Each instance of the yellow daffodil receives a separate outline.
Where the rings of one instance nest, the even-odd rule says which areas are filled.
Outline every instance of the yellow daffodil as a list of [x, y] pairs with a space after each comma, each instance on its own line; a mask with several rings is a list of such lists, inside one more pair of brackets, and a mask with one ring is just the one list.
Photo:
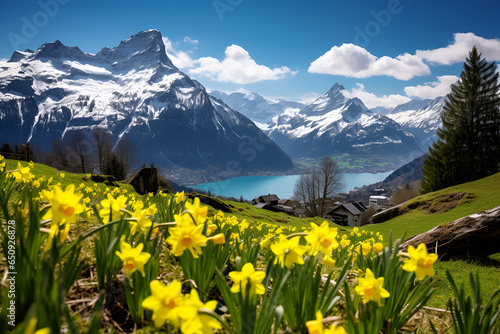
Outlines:
[[64, 173], [60, 173], [60, 175], [58, 175], [62, 178], [65, 178], [65, 174]]
[[295, 263], [300, 264], [304, 264], [303, 256], [307, 249], [303, 246], [300, 246], [299, 243], [300, 238], [299, 236], [289, 239], [284, 235], [280, 235], [278, 242], [270, 246], [272, 252], [276, 255], [275, 264], [280, 263], [282, 267], [287, 266], [285, 267], [290, 268]]
[[331, 254], [332, 250], [338, 247], [339, 245], [336, 239], [338, 232], [337, 228], [329, 228], [329, 224], [326, 220], [319, 226], [314, 223], [310, 223], [312, 230], [305, 238], [310, 246], [309, 252], [312, 256], [316, 255], [320, 250], [325, 254]]
[[272, 237], [273, 236], [265, 236], [267, 237], [260, 242], [260, 247], [264, 249], [267, 249], [271, 243]]
[[383, 288], [384, 281], [384, 277], [375, 278], [373, 273], [370, 269], [366, 269], [365, 277], [363, 279], [362, 277], [358, 278], [358, 284], [355, 288], [355, 291], [358, 295], [362, 295], [363, 303], [367, 303], [370, 301], [376, 301], [380, 306], [381, 298], [388, 298], [390, 295], [388, 291]]
[[208, 225], [207, 223], [207, 235], [211, 234], [211, 233], [217, 229], [217, 225], [216, 225], [210, 222], [212, 221], [210, 220]]
[[402, 269], [406, 271], [415, 272], [418, 280], [423, 280], [427, 276], [435, 276], [435, 271], [433, 267], [433, 263], [438, 259], [438, 255], [433, 253], [428, 254], [426, 244], [422, 243], [415, 249], [411, 244], [408, 248], [409, 259], [406, 259]]
[[56, 223], [52, 222], [51, 225], [48, 238], [45, 247], [45, 251], [48, 252], [52, 247], [54, 237], [58, 237], [58, 242], [61, 243], [65, 241], [68, 236], [70, 227], [70, 222], [66, 222], [62, 221], [64, 222]]
[[173, 281], [167, 286], [157, 280], [150, 281], [150, 287], [152, 295], [148, 297], [142, 302], [142, 306], [146, 309], [153, 311], [152, 319], [156, 327], [159, 328], [163, 326], [166, 321], [167, 321], [175, 327], [178, 328], [179, 324], [179, 318], [182, 308], [181, 306], [184, 300], [184, 297], [181, 292], [182, 284], [176, 280]]
[[185, 194], [183, 190], [182, 192], [178, 192], [175, 194], [175, 198], [176, 204], [179, 204], [185, 201]]
[[28, 167], [22, 167], [21, 163], [19, 161], [17, 165], [17, 170], [12, 172], [11, 174], [15, 177], [15, 181], [18, 182], [28, 182], [35, 177], [34, 176], [34, 175], [30, 173], [30, 168]]
[[221, 329], [222, 327], [219, 321], [208, 315], [197, 313], [201, 309], [206, 309], [214, 312], [218, 302], [214, 300], [203, 303], [200, 299], [196, 290], [192, 289], [189, 295], [185, 295], [185, 299], [180, 316], [182, 320], [181, 328], [181, 332], [185, 334], [212, 334], [215, 329]]
[[306, 326], [309, 334], [324, 334], [324, 327], [322, 321], [323, 317], [321, 311], [317, 311], [316, 314], [316, 320], [311, 320], [306, 322]]
[[146, 214], [150, 216], [152, 216], [156, 214], [158, 210], [156, 204], [153, 204], [149, 206], [146, 210]]
[[48, 327], [36, 330], [37, 320], [37, 318], [31, 318], [25, 328], [24, 333], [25, 334], [49, 334], [50, 332], [50, 328]]
[[147, 217], [146, 218], [147, 210], [139, 210], [141, 209], [134, 211], [134, 217], [138, 218], [137, 219], [136, 221], [129, 221], [129, 223], [131, 227], [131, 234], [134, 235], [138, 232], [143, 233], [145, 233], [150, 226], [152, 225], [152, 221]]
[[76, 223], [76, 215], [83, 212], [83, 206], [79, 203], [83, 195], [74, 193], [74, 185], [68, 185], [64, 191], [57, 185], [52, 188], [51, 191], [44, 190], [41, 195], [51, 204], [50, 208], [43, 217], [43, 219], [52, 219], [52, 224], [61, 224], [66, 222], [71, 223]]
[[384, 248], [382, 243], [380, 242], [378, 242], [373, 245], [373, 249], [378, 253], [382, 251]]
[[225, 237], [223, 233], [220, 233], [208, 238], [208, 240], [210, 240], [216, 244], [225, 244]]
[[174, 216], [177, 226], [168, 228], [170, 235], [167, 239], [168, 244], [172, 245], [174, 256], [181, 256], [186, 249], [190, 251], [194, 258], [198, 258], [198, 255], [202, 253], [201, 248], [202, 247], [206, 246], [207, 238], [202, 233], [204, 225], [195, 225], [188, 214], [181, 215], [183, 216], [177, 215]]
[[203, 206], [203, 208], [200, 204], [200, 199], [196, 196], [193, 201], [193, 203], [187, 202], [185, 204], [186, 210], [191, 214], [195, 221], [197, 225], [199, 224], [203, 224], [206, 220], [208, 211], [208, 207], [207, 206]]
[[369, 242], [362, 242], [360, 246], [362, 254], [364, 255], [368, 255], [371, 251], [372, 247]]
[[318, 310], [316, 313], [316, 320], [307, 321], [306, 324], [307, 329], [309, 334], [346, 334], [346, 332], [344, 328], [343, 327], [339, 327], [333, 326], [329, 329], [325, 329], [322, 322], [323, 317], [321, 311]]
[[329, 255], [326, 255], [323, 259], [323, 264], [324, 264], [330, 267], [335, 267], [336, 261], [332, 259]]
[[122, 195], [115, 199], [112, 195], [108, 193], [107, 195], [107, 199], [101, 201], [102, 208], [99, 212], [99, 214], [102, 218], [105, 224], [111, 221], [119, 219], [121, 217], [122, 213], [120, 209], [125, 209], [126, 207], [127, 198]]
[[[266, 273], [262, 271], [255, 271], [254, 267], [252, 263], [246, 263], [243, 267], [241, 272], [235, 271], [230, 272], [229, 276], [232, 280], [234, 282], [231, 288], [232, 293], [236, 293], [241, 292], [244, 298], [246, 294], [247, 289], [249, 289], [249, 295], [250, 299], [253, 295], [257, 294], [261, 295], [265, 293], [266, 289], [262, 283], [266, 275]], [[250, 284], [250, 288], [247, 288], [248, 284]]]
[[136, 270], [140, 272], [144, 278], [145, 275], [144, 266], [148, 261], [151, 256], [151, 254], [142, 251], [144, 244], [142, 243], [138, 244], [134, 249], [128, 242], [122, 241], [120, 245], [120, 251], [116, 251], [116, 255], [123, 261], [123, 266], [124, 272], [126, 276], [131, 276]]
[[345, 248], [349, 246], [350, 244], [350, 240], [346, 238], [346, 234], [345, 236], [344, 234], [340, 242], [340, 246], [343, 248]]

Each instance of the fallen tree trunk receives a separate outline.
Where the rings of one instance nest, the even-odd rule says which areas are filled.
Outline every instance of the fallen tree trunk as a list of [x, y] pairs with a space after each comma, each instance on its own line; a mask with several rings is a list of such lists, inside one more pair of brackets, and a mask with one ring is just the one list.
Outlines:
[[468, 257], [483, 257], [500, 252], [500, 206], [492, 209], [480, 212], [436, 227], [424, 233], [410, 238], [399, 247], [405, 252], [409, 245], [416, 247], [421, 243], [426, 244], [427, 248], [430, 253], [437, 253], [441, 260], [447, 260]]

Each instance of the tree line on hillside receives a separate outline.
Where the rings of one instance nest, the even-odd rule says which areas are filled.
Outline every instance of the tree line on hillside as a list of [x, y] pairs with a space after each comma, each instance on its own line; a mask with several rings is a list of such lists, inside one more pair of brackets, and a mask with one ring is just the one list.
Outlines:
[[498, 80], [499, 76], [495, 62], [487, 62], [474, 45], [465, 62], [459, 80], [451, 86], [451, 93], [447, 96], [441, 117], [443, 125], [437, 132], [438, 140], [430, 147], [428, 155], [424, 161], [422, 187], [423, 192], [429, 192], [455, 185], [475, 180], [500, 172], [500, 85]]
[[137, 162], [137, 150], [134, 144], [128, 139], [120, 140], [115, 146], [111, 133], [104, 128], [94, 128], [91, 132], [79, 130], [72, 131], [61, 139], [57, 139], [52, 142], [52, 154], [55, 158], [50, 164], [55, 167], [69, 171], [84, 173], [93, 172], [114, 176], [117, 180], [121, 180], [125, 179], [131, 170], [132, 166]]
[[28, 161], [35, 161], [35, 154], [33, 148], [28, 143], [24, 144], [14, 144], [12, 145], [8, 143], [1, 143], [2, 145], [0, 148], [0, 155], [7, 159], [14, 159]]

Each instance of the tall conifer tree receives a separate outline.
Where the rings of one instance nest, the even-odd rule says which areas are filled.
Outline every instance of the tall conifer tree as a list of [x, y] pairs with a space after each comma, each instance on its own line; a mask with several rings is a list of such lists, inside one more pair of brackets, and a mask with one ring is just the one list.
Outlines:
[[500, 170], [500, 87], [498, 80], [499, 74], [495, 62], [488, 63], [474, 45], [465, 61], [463, 70], [458, 81], [451, 86], [451, 93], [447, 96], [441, 117], [443, 125], [437, 132], [438, 139], [429, 150], [429, 154], [424, 163], [423, 171], [424, 177], [422, 184], [423, 191], [427, 192], [470, 181], [490, 175]]

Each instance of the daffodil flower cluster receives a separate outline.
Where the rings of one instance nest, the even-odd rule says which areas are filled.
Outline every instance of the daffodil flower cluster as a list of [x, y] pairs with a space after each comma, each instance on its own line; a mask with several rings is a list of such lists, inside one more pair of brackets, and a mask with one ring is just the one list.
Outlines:
[[210, 301], [204, 304], [200, 299], [196, 290], [192, 289], [190, 294], [182, 294], [182, 285], [177, 279], [166, 285], [157, 280], [153, 280], [150, 284], [150, 288], [152, 294], [143, 301], [142, 306], [147, 309], [153, 312], [152, 319], [157, 329], [168, 323], [185, 334], [204, 333], [212, 333], [214, 329], [220, 329], [221, 325], [217, 320], [207, 315], [198, 313], [199, 311], [205, 309], [210, 311], [214, 311], [217, 305], [217, 301]]

